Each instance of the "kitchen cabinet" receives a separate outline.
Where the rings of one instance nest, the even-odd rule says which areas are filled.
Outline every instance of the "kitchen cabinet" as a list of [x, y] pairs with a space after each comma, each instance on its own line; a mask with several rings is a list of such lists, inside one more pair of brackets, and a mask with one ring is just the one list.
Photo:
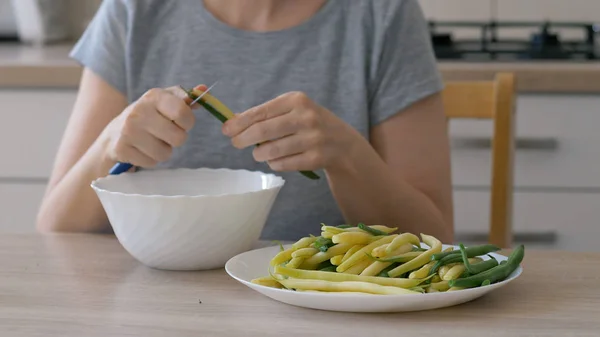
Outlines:
[[35, 232], [35, 223], [37, 212], [46, 187], [46, 182], [30, 181], [21, 180], [12, 182], [0, 181], [0, 233], [31, 233]]
[[[558, 248], [570, 250], [589, 250], [600, 251], [600, 246], [594, 242], [600, 235], [600, 165], [600, 134], [596, 131], [600, 121], [600, 95], [560, 95], [520, 94], [517, 99], [516, 112], [515, 192], [514, 203], [514, 230], [518, 237], [523, 234], [533, 238], [528, 244], [548, 248]], [[482, 237], [488, 229], [490, 172], [491, 168], [490, 148], [493, 122], [473, 120], [454, 120], [450, 126], [450, 134], [452, 142], [452, 161], [457, 239], [471, 236]]]
[[[598, 241], [600, 237], [600, 194], [593, 194], [582, 192], [570, 192], [566, 193], [547, 191], [523, 192], [517, 190], [514, 196], [514, 216], [513, 229], [517, 236], [517, 241], [524, 243], [528, 248], [543, 249], [558, 249], [572, 251], [593, 251], [600, 252]], [[470, 243], [481, 241], [477, 240], [469, 240], [470, 235], [484, 234], [489, 222], [489, 201], [490, 195], [488, 191], [473, 191], [457, 189], [454, 193], [455, 211], [455, 227], [457, 239]], [[525, 237], [521, 241], [518, 237]]]
[[[522, 95], [518, 96], [516, 110], [516, 129], [515, 186], [522, 188], [550, 188], [587, 190], [596, 189], [600, 191], [600, 134], [597, 130], [600, 123], [600, 95]], [[485, 120], [454, 120], [450, 127], [453, 149], [454, 183], [459, 186], [489, 186], [490, 168], [490, 152], [492, 128], [492, 122]]]
[[76, 96], [76, 90], [58, 89], [19, 89], [11, 90], [5, 89], [0, 91], [0, 119], [4, 122], [0, 123], [0, 152], [3, 156], [3, 165], [0, 165], [0, 177], [43, 178], [48, 177], [51, 170], [55, 154], [70, 115]]
[[51, 172], [54, 158], [76, 97], [76, 89], [0, 89], [0, 152], [2, 156], [2, 165], [0, 165], [0, 232], [30, 232], [34, 231], [35, 218], [39, 204], [45, 189], [47, 180]]

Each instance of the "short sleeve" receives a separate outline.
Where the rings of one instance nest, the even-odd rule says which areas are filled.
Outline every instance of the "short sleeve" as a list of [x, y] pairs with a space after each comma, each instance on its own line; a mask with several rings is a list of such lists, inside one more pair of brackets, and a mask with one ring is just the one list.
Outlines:
[[84, 66], [88, 68], [126, 96], [127, 83], [126, 72], [126, 49], [128, 12], [124, 0], [104, 0], [85, 31], [70, 53], [70, 56]]
[[433, 51], [428, 26], [420, 6], [417, 0], [395, 0], [388, 5], [393, 9], [386, 13], [381, 34], [383, 34], [379, 48], [375, 48], [378, 52], [378, 65], [370, 86], [370, 122], [372, 126], [378, 124], [418, 101], [443, 89], [443, 82], [439, 73], [436, 60]]

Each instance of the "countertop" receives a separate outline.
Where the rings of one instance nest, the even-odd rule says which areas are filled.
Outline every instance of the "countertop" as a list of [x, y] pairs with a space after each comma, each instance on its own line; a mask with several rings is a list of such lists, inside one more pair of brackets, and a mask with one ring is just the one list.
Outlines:
[[[481, 62], [477, 63], [440, 61], [438, 64], [443, 76], [446, 81], [491, 79], [497, 71], [515, 72], [517, 76], [517, 91], [522, 92], [567, 93], [600, 93], [600, 62]], [[32, 46], [5, 44], [0, 46], [0, 88], [56, 87], [77, 88], [82, 67], [67, 56], [72, 47], [72, 43], [56, 45], [42, 46]]]
[[82, 68], [78, 63], [68, 57], [73, 44], [64, 44], [44, 46], [30, 46], [7, 44], [0, 44], [0, 88], [77, 88], [81, 74]]
[[0, 235], [0, 330], [3, 336], [58, 336], [62, 337], [79, 336], [223, 336], [388, 336], [392, 335], [461, 337], [482, 336], [598, 336], [600, 332], [600, 294], [597, 285], [600, 281], [600, 254], [527, 250], [523, 265], [524, 273], [511, 283], [472, 302], [444, 309], [407, 313], [385, 314], [360, 314], [320, 311], [291, 306], [270, 299], [233, 280], [222, 269], [199, 272], [173, 272], [150, 269], [137, 262], [124, 250], [113, 236], [77, 234], [37, 235], [6, 235]]

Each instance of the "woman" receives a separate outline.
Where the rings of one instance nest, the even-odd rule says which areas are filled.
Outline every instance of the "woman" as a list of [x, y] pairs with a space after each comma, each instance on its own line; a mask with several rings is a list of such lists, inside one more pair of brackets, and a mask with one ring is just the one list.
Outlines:
[[[320, 224], [363, 223], [396, 226], [402, 231], [429, 233], [448, 243], [453, 239], [452, 208], [448, 141], [440, 94], [442, 85], [431, 50], [427, 28], [417, 0], [194, 0], [150, 0], [144, 1], [106, 0], [71, 54], [85, 66], [78, 97], [56, 159], [54, 170], [38, 218], [39, 231], [100, 231], [111, 228], [102, 207], [89, 185], [94, 178], [104, 176], [117, 161], [129, 162], [141, 168], [208, 167], [276, 171], [287, 180], [263, 232], [263, 239], [293, 240], [310, 233], [319, 234]], [[218, 81], [211, 93], [240, 115], [223, 125], [203, 109], [190, 109], [180, 86], [189, 88]], [[300, 170], [314, 170], [324, 178], [312, 181], [296, 172]], [[253, 144], [267, 141], [264, 145], [254, 149]]]

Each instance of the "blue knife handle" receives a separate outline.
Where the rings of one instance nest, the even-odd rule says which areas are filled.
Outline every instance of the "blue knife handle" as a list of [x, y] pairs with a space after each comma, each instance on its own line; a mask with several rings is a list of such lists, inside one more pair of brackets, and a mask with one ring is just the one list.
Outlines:
[[119, 162], [113, 166], [109, 172], [110, 175], [118, 175], [122, 173], [126, 172], [134, 165], [127, 163], [121, 163]]

